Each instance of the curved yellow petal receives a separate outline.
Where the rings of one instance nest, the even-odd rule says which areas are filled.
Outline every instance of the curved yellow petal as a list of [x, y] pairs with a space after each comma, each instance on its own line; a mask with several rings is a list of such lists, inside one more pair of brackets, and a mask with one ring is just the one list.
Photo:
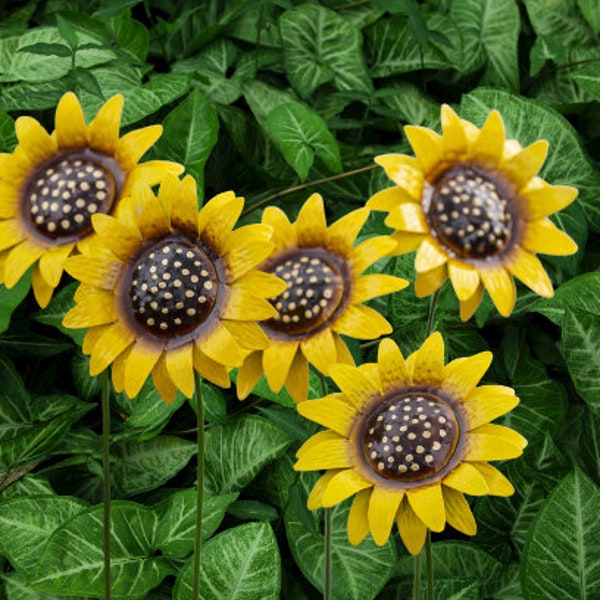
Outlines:
[[505, 414], [518, 405], [519, 399], [511, 388], [497, 385], [486, 385], [472, 390], [462, 406], [467, 418], [469, 429], [474, 429], [495, 419], [500, 416]]
[[371, 492], [371, 489], [366, 489], [361, 491], [356, 495], [352, 504], [348, 518], [347, 529], [349, 542], [353, 545], [357, 545], [362, 542], [369, 532], [369, 527], [367, 515]]
[[447, 264], [442, 264], [442, 265], [424, 273], [417, 273], [415, 281], [415, 295], [420, 298], [428, 296], [438, 291], [446, 280], [447, 278]]
[[352, 254], [353, 272], [356, 274], [360, 274], [366, 269], [382, 257], [387, 256], [394, 252], [397, 246], [396, 241], [390, 236], [377, 236], [364, 241], [354, 247]]
[[33, 264], [43, 255], [45, 249], [29, 239], [26, 239], [11, 250], [6, 259], [4, 270], [4, 283], [9, 290], [17, 284], [28, 269]]
[[165, 359], [167, 371], [173, 382], [183, 393], [186, 397], [191, 398], [194, 392], [193, 346], [192, 342], [175, 349], [167, 349]]
[[573, 202], [579, 192], [575, 187], [556, 185], [549, 185], [536, 189], [532, 190], [524, 194], [523, 200], [526, 206], [523, 216], [527, 221], [536, 221], [561, 210]]
[[32, 286], [35, 298], [39, 306], [43, 309], [47, 307], [52, 297], [55, 287], [48, 284], [41, 274], [39, 268], [39, 262], [34, 268], [32, 272]]
[[[227, 194], [227, 202], [219, 201], [220, 209], [217, 211], [211, 211], [211, 219], [203, 223], [202, 211], [207, 210], [208, 204], [202, 208], [201, 214], [198, 218], [200, 235], [203, 240], [219, 254], [225, 251], [225, 244], [239, 218], [243, 209], [244, 203], [243, 198], [237, 197], [232, 192]], [[236, 251], [233, 249], [229, 251], [230, 255]]]
[[[161, 205], [149, 186], [142, 184], [134, 186], [134, 195], [135, 201], [131, 202], [132, 211], [136, 226], [144, 240], [150, 240], [169, 233], [170, 229], [169, 219], [165, 213]], [[96, 230], [96, 222], [93, 218], [94, 227]], [[134, 231], [132, 223], [131, 231]]]
[[107, 330], [114, 326], [111, 324], [91, 328], [87, 331], [84, 337], [82, 348], [83, 353], [87, 355], [91, 355], [95, 346]]
[[14, 219], [19, 211], [20, 203], [20, 195], [18, 190], [14, 185], [0, 179], [0, 219]]
[[289, 371], [285, 384], [286, 388], [293, 399], [297, 404], [304, 402], [307, 398], [308, 394], [309, 376], [309, 370], [307, 361], [301, 352], [296, 352]]
[[111, 369], [112, 380], [113, 386], [115, 392], [120, 393], [124, 390], [125, 383], [124, 382], [124, 375], [125, 365], [129, 354], [131, 349], [131, 345], [130, 348], [116, 357], [112, 364]]
[[0, 251], [5, 250], [14, 246], [26, 238], [26, 232], [17, 220], [10, 219], [5, 221], [0, 221]]
[[158, 361], [163, 351], [163, 346], [147, 344], [139, 341], [132, 345], [125, 365], [124, 374], [124, 390], [129, 398], [135, 398]]
[[385, 338], [380, 343], [378, 350], [378, 364], [379, 374], [384, 393], [411, 383], [409, 371], [401, 351], [395, 343], [389, 338]]
[[323, 474], [319, 479], [309, 494], [307, 501], [307, 508], [310, 510], [314, 510], [323, 507], [322, 500], [323, 494], [328, 484], [335, 475], [341, 471], [338, 470], [330, 470]]
[[395, 186], [390, 188], [386, 188], [376, 193], [367, 201], [366, 206], [370, 210], [390, 212], [399, 206], [408, 203], [415, 203], [417, 200], [410, 195], [407, 191], [400, 187]]
[[391, 210], [385, 221], [386, 225], [400, 231], [425, 234], [429, 232], [429, 227], [421, 206], [417, 204], [410, 203], [406, 203], [397, 206]]
[[455, 467], [451, 472], [446, 475], [442, 481], [443, 485], [454, 489], [461, 492], [476, 496], [489, 494], [489, 488], [486, 480], [481, 473], [470, 464], [466, 462], [462, 462]]
[[73, 277], [84, 283], [98, 287], [107, 290], [114, 290], [123, 267], [122, 263], [115, 261], [117, 260], [109, 261], [99, 258], [84, 255], [70, 256], [65, 263], [65, 270]]
[[220, 387], [224, 388], [228, 388], [232, 385], [229, 376], [228, 368], [209, 357], [200, 350], [196, 344], [194, 344], [193, 353], [193, 367], [203, 378]]
[[495, 268], [486, 268], [481, 270], [480, 274], [482, 281], [499, 313], [504, 317], [510, 316], [514, 307], [516, 296], [516, 290], [513, 278], [504, 267], [499, 266]]
[[162, 355], [152, 371], [152, 377], [154, 385], [162, 399], [169, 404], [173, 403], [176, 399], [177, 389], [172, 380], [166, 368], [166, 357], [164, 353]]
[[119, 319], [115, 304], [115, 298], [112, 293], [99, 289], [93, 289], [77, 302], [77, 304], [67, 313], [63, 319], [63, 326], [75, 329], [90, 327], [112, 323]]
[[[420, 199], [424, 181], [424, 176], [423, 171], [417, 159], [406, 155], [396, 154], [387, 154], [375, 157], [375, 162], [384, 168], [386, 174], [393, 182], [397, 184], [398, 188], [389, 188], [398, 190], [398, 195], [407, 193], [413, 201]], [[390, 210], [377, 204], [381, 201], [371, 198], [366, 205], [373, 210]]]
[[22, 116], [17, 119], [15, 123], [15, 131], [21, 147], [31, 161], [35, 164], [40, 163], [52, 156], [57, 150], [56, 140], [42, 127], [38, 121], [28, 116]]
[[335, 322], [332, 327], [335, 332], [359, 339], [372, 339], [392, 332], [392, 328], [388, 321], [379, 313], [375, 310], [367, 306], [361, 304], [355, 305], [350, 304], [344, 309], [343, 313]]
[[457, 115], [448, 104], [443, 104], [441, 108], [441, 121], [443, 133], [443, 141], [445, 150], [444, 155], [445, 160], [455, 161], [467, 158], [467, 138], [461, 121]]
[[492, 110], [488, 116], [481, 130], [474, 143], [473, 150], [473, 156], [477, 157], [477, 160], [495, 167], [501, 158], [506, 138], [504, 124], [502, 118], [497, 110]]
[[438, 173], [439, 168], [443, 160], [444, 152], [444, 145], [443, 138], [438, 134], [427, 128], [418, 126], [409, 126], [404, 127], [405, 133], [415, 153], [417, 159], [427, 179], [432, 181]]
[[501, 170], [515, 185], [519, 189], [526, 185], [532, 178], [536, 176], [544, 162], [547, 155], [549, 143], [544, 140], [538, 140], [514, 155], [501, 165]]
[[352, 355], [346, 344], [339, 334], [333, 332], [334, 341], [336, 346], [337, 355], [336, 362], [351, 365], [353, 366], [355, 363]]
[[243, 246], [237, 246], [232, 248], [226, 253], [227, 263], [227, 268], [232, 281], [248, 272], [251, 269], [255, 267], [268, 257], [272, 250], [272, 244], [260, 241], [249, 243]]
[[68, 92], [62, 96], [57, 107], [55, 117], [55, 134], [58, 145], [61, 149], [68, 148], [84, 148], [87, 144], [87, 130], [84, 115], [80, 104], [76, 96], [72, 92]]
[[120, 123], [123, 105], [123, 95], [117, 94], [108, 100], [99, 110], [97, 114], [88, 126], [88, 140], [90, 147], [111, 156], [116, 152], [119, 136]]
[[260, 271], [251, 271], [235, 280], [235, 288], [256, 294], [259, 289], [261, 297], [272, 298], [278, 296], [286, 290], [287, 284], [285, 281], [274, 275]]
[[238, 345], [235, 339], [225, 325], [221, 321], [209, 334], [200, 336], [195, 342], [199, 349], [210, 358], [219, 363], [230, 367], [239, 366], [243, 359]]
[[297, 242], [300, 247], [313, 247], [322, 246], [326, 236], [327, 225], [325, 215], [323, 200], [320, 194], [316, 193], [308, 198], [301, 208], [296, 221], [296, 228]]
[[302, 352], [309, 362], [313, 364], [317, 370], [328, 376], [330, 366], [336, 362], [337, 352], [332, 332], [329, 328], [326, 328], [316, 334], [304, 340], [299, 344]]
[[269, 206], [263, 211], [262, 222], [272, 227], [272, 236], [271, 240], [274, 245], [273, 253], [292, 246], [296, 243], [296, 233], [295, 228], [290, 222], [285, 213], [277, 207], [273, 206]]
[[420, 553], [425, 542], [427, 531], [427, 527], [414, 512], [406, 498], [402, 503], [398, 511], [396, 522], [402, 540], [409, 553], [416, 557]]
[[418, 234], [403, 232], [394, 232], [390, 237], [396, 242], [396, 246], [392, 253], [390, 254], [395, 255], [403, 254], [417, 250], [423, 241], [427, 237], [423, 234]]
[[322, 497], [322, 503], [323, 507], [331, 507], [341, 502], [347, 498], [362, 490], [373, 486], [372, 482], [368, 481], [353, 469], [346, 469], [337, 473], [328, 483]]
[[564, 256], [573, 254], [577, 252], [578, 246], [570, 236], [556, 226], [547, 217], [536, 221], [529, 222], [525, 228], [524, 237], [522, 243], [523, 248], [532, 253], [539, 253], [553, 255]]
[[265, 299], [257, 296], [253, 293], [240, 288], [236, 285], [232, 285], [229, 290], [229, 295], [223, 308], [222, 318], [224, 319], [245, 321], [250, 320], [264, 320], [275, 316], [276, 312], [275, 308]]
[[132, 169], [161, 136], [163, 129], [161, 125], [153, 125], [146, 127], [131, 131], [118, 140], [115, 152], [115, 158], [124, 170], [128, 171]]
[[499, 470], [485, 462], [472, 462], [471, 465], [478, 470], [485, 479], [489, 488], [489, 494], [497, 496], [506, 497], [511, 496], [515, 491], [513, 486], [510, 482]]
[[274, 392], [278, 392], [284, 385], [288, 375], [293, 360], [298, 348], [298, 342], [291, 342], [273, 343], [263, 351], [262, 360], [263, 369], [270, 387]]
[[160, 160], [150, 160], [137, 165], [128, 175], [124, 183], [123, 189], [121, 193], [121, 197], [125, 197], [131, 195], [131, 190], [137, 185], [153, 186], [160, 183], [167, 177], [180, 175], [184, 170], [183, 166], [175, 162]]
[[92, 222], [95, 231], [104, 245], [116, 256], [127, 262], [138, 251], [143, 241], [134, 229], [125, 225], [114, 217], [104, 214], [95, 214], [92, 218]]
[[467, 433], [467, 446], [465, 456], [465, 460], [470, 461], [480, 461], [501, 460], [513, 458], [520, 456], [527, 442], [520, 434], [508, 428], [501, 426], [488, 424], [481, 426], [475, 430]]
[[492, 352], [484, 351], [472, 356], [456, 359], [452, 361], [444, 367], [443, 378], [443, 385], [444, 389], [449, 389], [454, 393], [457, 400], [461, 400], [465, 399], [477, 385], [490, 366], [493, 358]]
[[90, 373], [93, 377], [105, 370], [116, 357], [127, 349], [135, 339], [135, 335], [131, 330], [121, 323], [117, 322], [106, 329], [93, 347], [90, 363]]
[[466, 321], [474, 314], [478, 307], [482, 299], [483, 295], [484, 287], [480, 284], [475, 292], [471, 297], [464, 301], [460, 301], [460, 314], [461, 320]]
[[462, 493], [451, 488], [443, 487], [444, 502], [446, 509], [446, 516], [448, 524], [466, 535], [475, 535], [477, 527], [475, 520], [468, 504]]
[[222, 320], [222, 323], [231, 334], [239, 346], [246, 349], [264, 349], [271, 343], [268, 337], [257, 323], [240, 321]]
[[468, 301], [477, 290], [480, 283], [480, 277], [478, 269], [473, 266], [458, 260], [450, 259], [448, 262], [448, 275], [451, 281], [456, 294], [460, 301]]
[[298, 456], [298, 460], [293, 469], [301, 471], [324, 469], [344, 469], [352, 466], [350, 458], [350, 451], [348, 441], [340, 437], [339, 439], [332, 439], [324, 441], [309, 448]]
[[407, 490], [406, 494], [411, 507], [420, 520], [431, 530], [437, 532], [444, 530], [446, 520], [444, 502], [440, 483], [435, 483], [431, 485]]
[[237, 386], [237, 395], [238, 399], [243, 400], [251, 393], [263, 373], [262, 364], [262, 352], [251, 352], [245, 359], [242, 365], [239, 367], [236, 386]]
[[446, 264], [448, 260], [448, 256], [434, 243], [430, 239], [425, 239], [418, 249], [415, 261], [415, 268], [418, 273], [424, 273], [440, 267]]
[[339, 394], [332, 394], [323, 398], [314, 400], [308, 400], [299, 404], [297, 408], [298, 412], [304, 417], [332, 430], [343, 436], [348, 436], [352, 425], [357, 416], [357, 412], [355, 407], [341, 399]]
[[357, 236], [370, 213], [368, 209], [364, 208], [352, 211], [339, 219], [331, 225], [327, 231], [325, 243], [328, 249], [339, 254], [343, 255], [347, 254], [352, 247]]
[[371, 399], [377, 397], [381, 394], [381, 391], [376, 385], [374, 381], [366, 376], [358, 368], [343, 364], [337, 364], [331, 366], [330, 375], [345, 396], [348, 401], [358, 409], [362, 408]]
[[307, 452], [312, 451], [313, 448], [325, 442], [334, 441], [338, 441], [342, 439], [339, 434], [331, 430], [327, 430], [323, 431], [320, 431], [306, 440], [296, 453], [296, 457], [299, 458], [303, 456]]
[[48, 250], [40, 257], [39, 264], [40, 273], [47, 283], [53, 288], [57, 287], [61, 278], [66, 260], [74, 249], [75, 242], [60, 246], [56, 246]]
[[389, 489], [385, 487], [376, 485], [373, 489], [370, 497], [368, 509], [368, 518], [369, 528], [375, 542], [378, 546], [382, 546], [388, 541], [394, 521], [398, 512], [399, 507], [404, 495], [403, 490]]
[[419, 383], [431, 385], [439, 385], [442, 383], [444, 374], [444, 342], [440, 332], [435, 332], [427, 338], [423, 344], [414, 354], [414, 364], [412, 374], [413, 383]]
[[541, 296], [549, 298], [554, 295], [552, 283], [539, 259], [534, 255], [520, 248], [516, 248], [514, 259], [507, 263], [506, 267], [510, 273], [519, 279], [533, 291]]

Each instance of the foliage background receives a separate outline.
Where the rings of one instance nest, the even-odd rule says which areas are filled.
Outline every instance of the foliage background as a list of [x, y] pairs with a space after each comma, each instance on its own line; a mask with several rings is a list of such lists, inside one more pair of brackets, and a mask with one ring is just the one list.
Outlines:
[[[450, 531], [433, 536], [437, 599], [597, 598], [600, 585], [600, 283], [599, 265], [600, 5], [599, 0], [320, 0], [225, 0], [33, 0], [0, 5], [0, 151], [15, 147], [14, 118], [30, 113], [51, 130], [54, 108], [64, 91], [75, 90], [89, 119], [113, 93], [124, 94], [123, 129], [162, 122], [165, 132], [151, 156], [180, 161], [197, 180], [203, 197], [233, 188], [247, 198], [246, 222], [260, 220], [259, 202], [279, 204], [292, 218], [311, 191], [323, 193], [331, 222], [390, 184], [376, 168], [338, 179], [332, 176], [371, 165], [376, 154], [409, 150], [401, 128], [408, 123], [439, 128], [439, 103], [448, 102], [480, 127], [492, 107], [502, 111], [509, 134], [524, 145], [543, 137], [552, 144], [542, 175], [551, 182], [578, 186], [580, 198], [555, 219], [581, 246], [577, 256], [544, 260], [558, 289], [554, 300], [542, 300], [520, 287], [516, 310], [510, 319], [501, 319], [487, 300], [470, 322], [460, 323], [454, 292], [444, 286], [436, 317], [451, 358], [490, 348], [496, 357], [485, 381], [514, 386], [522, 403], [506, 420], [530, 440], [524, 456], [504, 469], [518, 491], [512, 498], [480, 498], [473, 502], [480, 532], [470, 540]], [[67, 280], [47, 311], [39, 311], [30, 296], [27, 277], [15, 289], [0, 288], [0, 598], [10, 600], [99, 597], [102, 591], [100, 414], [97, 382], [89, 377], [87, 360], [80, 352], [81, 333], [65, 331], [59, 323], [72, 303], [74, 285]], [[234, 391], [204, 387], [208, 413], [203, 598], [318, 598], [322, 575], [322, 515], [305, 509], [306, 496], [317, 475], [293, 472], [294, 450], [314, 430], [296, 414], [289, 395], [271, 393], [263, 381], [246, 403], [237, 402]], [[195, 464], [194, 408], [182, 397], [168, 407], [148, 385], [134, 402], [116, 394], [112, 400], [114, 598], [185, 599], [190, 596]], [[370, 539], [354, 549], [346, 541], [347, 502], [333, 511], [335, 599], [405, 599], [411, 591], [412, 561], [396, 537], [380, 549]], [[408, 353], [422, 343], [428, 300], [416, 300], [411, 288], [374, 304], [393, 322], [396, 342]], [[392, 260], [378, 267], [414, 280], [411, 255]], [[381, 215], [372, 215], [362, 235], [386, 233]], [[352, 344], [357, 361], [371, 360], [374, 346]], [[289, 194], [289, 188], [324, 178], [328, 181]], [[310, 395], [321, 395], [315, 378]]]

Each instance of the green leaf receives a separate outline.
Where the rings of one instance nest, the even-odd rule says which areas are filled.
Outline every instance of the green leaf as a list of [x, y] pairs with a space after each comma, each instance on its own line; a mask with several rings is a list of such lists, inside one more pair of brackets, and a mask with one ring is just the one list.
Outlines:
[[274, 108], [269, 114], [267, 120], [267, 131], [282, 153], [286, 161], [296, 172], [301, 180], [305, 180], [316, 156], [321, 160], [332, 173], [339, 173], [342, 169], [341, 159], [337, 142], [327, 127], [326, 123], [315, 113], [298, 103], [287, 103]]
[[57, 14], [56, 18], [58, 30], [62, 38], [67, 42], [72, 51], [76, 51], [79, 45], [79, 40], [75, 29], [73, 26], [68, 20], [61, 16]]
[[163, 136], [155, 146], [155, 153], [165, 159], [176, 161], [184, 165], [189, 173], [197, 179], [200, 190], [204, 179], [204, 166], [217, 139], [218, 131], [218, 121], [215, 111], [199, 91], [193, 90], [185, 101], [179, 104], [174, 110], [169, 113], [163, 123], [164, 129]]
[[31, 270], [29, 270], [19, 281], [14, 287], [9, 290], [3, 285], [0, 286], [0, 333], [4, 333], [8, 328], [10, 324], [11, 316], [28, 294], [31, 287]]
[[593, 32], [597, 35], [600, 31], [600, 4], [599, 0], [577, 0], [577, 4], [580, 10]]
[[519, 66], [517, 47], [520, 29], [520, 13], [515, 0], [468, 0], [452, 3], [450, 15], [455, 24], [459, 25], [464, 42], [465, 71], [473, 71], [486, 64], [480, 83], [507, 88], [515, 91], [519, 89]]
[[44, 546], [49, 535], [55, 531], [60, 525], [86, 508], [88, 504], [78, 499], [65, 496], [40, 496], [32, 498], [26, 497], [0, 502], [0, 553], [8, 559], [16, 570], [24, 572], [31, 572], [40, 556], [40, 549]]
[[[68, 595], [103, 596], [103, 553], [102, 544], [103, 506], [97, 506], [82, 512], [59, 527], [49, 538], [41, 553], [32, 584], [36, 588], [45, 592]], [[171, 573], [172, 569], [164, 558], [154, 555], [156, 548], [155, 540], [158, 527], [158, 518], [151, 509], [130, 502], [116, 501], [111, 504], [111, 563], [112, 597], [121, 599], [142, 597], [161, 582], [164, 577]]]
[[598, 319], [598, 313], [592, 313], [568, 306], [564, 315], [560, 349], [565, 360], [577, 392], [588, 405], [596, 414], [600, 416], [600, 323]]
[[578, 66], [571, 71], [570, 77], [596, 100], [600, 100], [600, 62], [591, 62], [589, 63]]
[[557, 595], [564, 598], [594, 598], [600, 585], [600, 564], [597, 559], [600, 548], [600, 523], [597, 518], [600, 511], [600, 489], [578, 470], [565, 477], [549, 497], [539, 512], [531, 530], [524, 553], [522, 571], [523, 586], [527, 597], [534, 598], [551, 597]]
[[[576, 201], [585, 211], [590, 227], [596, 231], [600, 231], [600, 201], [597, 191], [600, 186], [600, 175], [590, 164], [589, 159], [582, 147], [578, 135], [565, 118], [548, 108], [526, 99], [512, 95], [504, 91], [479, 88], [468, 94], [463, 96], [461, 103], [461, 117], [474, 121], [480, 127], [492, 109], [498, 109], [502, 115], [507, 129], [507, 137], [517, 139], [523, 147], [540, 139], [547, 139], [550, 143], [549, 154], [539, 175], [552, 184], [570, 185], [579, 188], [579, 195]], [[581, 241], [582, 223], [577, 228], [566, 232]]]
[[268, 421], [259, 417], [248, 415], [239, 419], [230, 421], [224, 425], [213, 426], [207, 431], [206, 442], [206, 474], [205, 485], [210, 492], [216, 494], [239, 491], [249, 483], [265, 465], [282, 455], [290, 440], [277, 428]]
[[[68, 76], [63, 78], [46, 82], [24, 83], [19, 83], [6, 86], [0, 98], [0, 108], [7, 111], [34, 110], [38, 110], [51, 109], [55, 108], [63, 94], [69, 89], [69, 85]], [[16, 145], [16, 136], [14, 144]], [[11, 150], [15, 148], [7, 148]]]
[[[386, 77], [423, 69], [450, 69], [461, 70], [462, 60], [462, 41], [459, 31], [451, 20], [442, 14], [436, 13], [427, 19], [427, 26], [430, 36], [428, 45], [424, 50], [417, 42], [405, 17], [398, 17], [382, 19], [366, 30], [366, 52], [370, 68], [370, 72], [373, 77]], [[442, 43], [434, 34], [440, 33], [449, 43]]]
[[16, 137], [14, 121], [6, 112], [0, 110], [0, 151], [5, 152], [12, 152], [17, 144], [17, 137]]
[[392, 87], [379, 89], [374, 96], [381, 101], [381, 105], [373, 105], [373, 111], [389, 117], [395, 121], [401, 121], [412, 124], [438, 128], [440, 120], [440, 106], [428, 97], [416, 86], [407, 82], [400, 82]]
[[[28, 577], [16, 572], [2, 573], [2, 579], [5, 584], [6, 596], [6, 600], [64, 600], [66, 596], [60, 596], [37, 591], [30, 586]], [[67, 600], [86, 600], [85, 596], [75, 596], [69, 595]]]
[[240, 520], [245, 521], [255, 520], [258, 521], [276, 521], [279, 517], [279, 513], [275, 508], [263, 502], [252, 500], [238, 500], [230, 505], [226, 512]]
[[[268, 523], [248, 523], [228, 530], [214, 537], [203, 548], [200, 576], [203, 600], [221, 600], [225, 597], [229, 600], [276, 600], [280, 597], [281, 577], [281, 561], [274, 533]], [[192, 587], [192, 560], [191, 559], [181, 571], [174, 587], [173, 600], [187, 600], [191, 597]]]
[[279, 21], [287, 75], [291, 83], [302, 97], [308, 97], [321, 85], [330, 81], [341, 91], [351, 90], [363, 92], [368, 97], [372, 92], [372, 84], [368, 76], [363, 56], [361, 35], [355, 27], [341, 16], [323, 6], [305, 4], [282, 14]]
[[[194, 550], [195, 519], [196, 513], [196, 490], [191, 489], [174, 493], [154, 507], [158, 519], [159, 525], [156, 536], [156, 545], [165, 556], [182, 558], [187, 556]], [[229, 494], [218, 496], [209, 496], [205, 494], [203, 499], [202, 540], [207, 540], [218, 528], [228, 508], [237, 498], [237, 494]]]
[[26, 52], [39, 55], [48, 56], [70, 57], [72, 53], [71, 49], [67, 45], [56, 43], [37, 43], [29, 46], [21, 47], [19, 48], [18, 52]]
[[76, 86], [82, 90], [99, 98], [104, 102], [105, 97], [98, 81], [92, 71], [79, 67], [75, 67], [68, 72], [74, 79]]
[[113, 483], [116, 493], [121, 496], [129, 496], [160, 487], [184, 468], [197, 450], [196, 444], [176, 436], [168, 436], [164, 435], [153, 438], [144, 442], [134, 441], [120, 442], [112, 445], [111, 452], [116, 459], [112, 469]]
[[33, 319], [43, 324], [53, 326], [71, 338], [76, 344], [81, 345], [84, 337], [87, 330], [78, 329], [74, 330], [67, 328], [62, 325], [63, 318], [69, 310], [75, 306], [73, 296], [79, 284], [75, 282], [66, 286], [54, 295], [48, 306], [43, 310], [33, 315]]
[[[351, 502], [347, 501], [332, 508], [332, 566], [334, 575], [336, 600], [370, 600], [376, 597], [392, 574], [396, 560], [394, 546], [391, 540], [381, 547], [375, 545], [370, 537], [354, 547], [348, 542], [347, 523]], [[323, 554], [324, 540], [322, 533], [309, 526], [301, 516], [301, 511], [305, 509], [306, 493], [303, 493], [297, 511], [292, 503], [285, 512], [285, 521], [287, 538], [295, 561], [305, 576], [319, 591], [323, 591], [323, 578], [324, 558]]]
[[141, 63], [145, 61], [148, 53], [149, 33], [145, 26], [140, 22], [131, 18], [127, 12], [122, 12], [111, 19], [110, 24], [116, 43], [121, 50]]

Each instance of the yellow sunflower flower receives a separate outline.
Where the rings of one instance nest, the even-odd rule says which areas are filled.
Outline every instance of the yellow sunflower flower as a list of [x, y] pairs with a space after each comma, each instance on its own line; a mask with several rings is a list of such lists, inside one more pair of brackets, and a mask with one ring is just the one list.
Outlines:
[[399, 253], [417, 250], [415, 265], [417, 274], [415, 286], [417, 295], [422, 297], [436, 292], [449, 277], [459, 299], [461, 317], [465, 321], [476, 311], [485, 288], [501, 315], [508, 316], [513, 311], [516, 295], [513, 275], [538, 294], [547, 298], [553, 295], [552, 284], [536, 254], [567, 255], [577, 252], [576, 242], [552, 223], [548, 216], [564, 208], [576, 198], [577, 190], [573, 187], [549, 184], [537, 176], [547, 154], [548, 142], [540, 140], [523, 149], [516, 140], [506, 140], [503, 120], [497, 111], [491, 112], [481, 130], [458, 116], [445, 104], [441, 110], [443, 136], [423, 127], [407, 126], [405, 132], [417, 158], [396, 154], [381, 155], [375, 159], [396, 186], [379, 191], [368, 202], [367, 207], [390, 212], [385, 223], [394, 229]]
[[114, 388], [134, 398], [150, 373], [161, 397], [168, 402], [173, 401], [178, 387], [189, 398], [194, 391], [194, 369], [210, 381], [222, 387], [230, 386], [228, 370], [241, 363], [243, 351], [267, 347], [269, 340], [254, 320], [271, 318], [275, 312], [267, 298], [280, 292], [286, 285], [274, 276], [253, 270], [272, 251], [270, 226], [258, 224], [233, 229], [245, 203], [232, 192], [223, 193], [208, 201], [198, 213], [196, 185], [192, 177], [188, 176], [181, 181], [174, 177], [165, 179], [156, 197], [148, 185], [135, 185], [132, 196], [123, 200], [116, 216], [97, 214], [91, 218], [96, 235], [82, 249], [82, 253], [69, 259], [65, 267], [68, 273], [82, 282], [75, 294], [76, 305], [66, 315], [62, 323], [68, 328], [89, 328], [83, 343], [83, 352], [90, 355], [91, 375], [99, 374], [111, 364]]
[[75, 95], [67, 92], [57, 106], [54, 132], [50, 134], [33, 118], [25, 116], [16, 119], [15, 128], [19, 144], [11, 154], [0, 154], [0, 282], [12, 289], [33, 263], [32, 282], [35, 297], [41, 308], [47, 306], [61, 278], [65, 261], [79, 243], [92, 233], [91, 218], [93, 214], [113, 212], [120, 198], [128, 194], [137, 181], [155, 185], [167, 174], [179, 175], [184, 169], [181, 165], [164, 161], [154, 161], [138, 164], [139, 160], [161, 135], [163, 126], [155, 125], [132, 131], [120, 138], [119, 132], [123, 101], [122, 95], [115, 95], [102, 106], [93, 120], [86, 125], [81, 107]]
[[309, 509], [332, 506], [355, 494], [348, 521], [348, 536], [352, 544], [359, 544], [370, 531], [377, 545], [386, 544], [395, 520], [405, 546], [414, 556], [420, 552], [428, 529], [439, 533], [447, 524], [468, 535], [475, 535], [476, 524], [464, 494], [510, 496], [514, 490], [509, 481], [486, 461], [518, 458], [527, 442], [521, 435], [509, 428], [489, 422], [515, 407], [519, 401], [511, 388], [495, 385], [476, 386], [493, 359], [490, 351], [444, 363], [444, 344], [440, 333], [433, 333], [421, 347], [405, 360], [395, 343], [387, 338], [380, 343], [377, 362], [356, 367], [337, 365], [331, 368], [331, 376], [342, 392], [299, 404], [298, 411], [307, 418], [329, 428], [309, 438], [297, 453], [296, 470], [326, 470], [311, 492], [308, 502]]
[[392, 332], [392, 326], [377, 311], [361, 304], [367, 300], [402, 289], [408, 285], [406, 280], [383, 274], [361, 275], [365, 269], [395, 249], [395, 243], [390, 236], [375, 237], [353, 246], [356, 237], [371, 211], [365, 208], [353, 211], [327, 228], [322, 196], [314, 194], [304, 204], [295, 223], [291, 223], [279, 208], [269, 207], [263, 212], [263, 223], [272, 226], [275, 247], [271, 256], [259, 267], [265, 272], [280, 276], [287, 284], [287, 288], [271, 301], [277, 312], [274, 317], [260, 324], [270, 341], [269, 347], [249, 354], [238, 374], [238, 395], [242, 400], [251, 392], [263, 372], [271, 389], [277, 393], [284, 385], [297, 403], [307, 399], [309, 361], [326, 376], [331, 365], [337, 362], [353, 363], [352, 357], [340, 334], [360, 339], [372, 339]]

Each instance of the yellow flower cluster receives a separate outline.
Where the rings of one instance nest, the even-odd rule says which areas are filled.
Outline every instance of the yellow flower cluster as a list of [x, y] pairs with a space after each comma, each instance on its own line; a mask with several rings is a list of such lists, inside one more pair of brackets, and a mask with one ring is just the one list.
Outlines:
[[[447, 523], [465, 534], [474, 535], [476, 524], [464, 495], [510, 495], [514, 488], [488, 461], [518, 457], [527, 443], [516, 431], [490, 423], [519, 403], [512, 388], [479, 384], [493, 357], [488, 351], [445, 364], [443, 338], [435, 332], [407, 359], [389, 337], [379, 343], [378, 362], [356, 366], [344, 338], [374, 339], [393, 333], [388, 320], [364, 302], [404, 289], [408, 281], [369, 269], [383, 257], [415, 251], [416, 295], [433, 295], [449, 279], [459, 300], [461, 319], [470, 319], [486, 291], [502, 316], [510, 316], [516, 299], [515, 277], [541, 296], [551, 297], [554, 288], [536, 253], [567, 255], [577, 251], [574, 241], [548, 219], [575, 199], [576, 189], [547, 183], [537, 175], [548, 152], [543, 140], [524, 148], [507, 137], [501, 116], [493, 110], [481, 129], [459, 117], [448, 105], [441, 108], [442, 134], [417, 126], [404, 129], [416, 156], [389, 154], [375, 158], [394, 185], [375, 194], [365, 205], [328, 226], [323, 199], [316, 193], [303, 204], [294, 223], [273, 205], [264, 211], [261, 223], [236, 227], [245, 202], [234, 193], [225, 191], [198, 207], [196, 183], [179, 164], [163, 161], [139, 162], [163, 131], [159, 125], [120, 134], [122, 96], [111, 97], [87, 125], [78, 98], [68, 92], [57, 106], [55, 128], [51, 134], [29, 116], [16, 120], [18, 144], [13, 153], [0, 155], [0, 281], [11, 289], [30, 268], [35, 299], [46, 308], [65, 271], [80, 282], [73, 307], [64, 318], [65, 327], [86, 329], [82, 352], [89, 355], [92, 376], [111, 367], [114, 388], [134, 398], [150, 375], [163, 400], [173, 402], [178, 389], [189, 397], [194, 393], [195, 372], [220, 387], [230, 387], [230, 371], [237, 367], [237, 397], [247, 398], [263, 374], [274, 393], [286, 386], [303, 416], [327, 428], [308, 439], [298, 452], [297, 470], [325, 470], [309, 497], [309, 508], [329, 507], [355, 495], [348, 523], [349, 540], [356, 545], [370, 532], [378, 545], [388, 541], [394, 521], [409, 552], [419, 553], [427, 530], [441, 531]], [[333, 380], [341, 391], [316, 400], [308, 400], [309, 365]], [[355, 241], [372, 210], [386, 211], [391, 234]]]

